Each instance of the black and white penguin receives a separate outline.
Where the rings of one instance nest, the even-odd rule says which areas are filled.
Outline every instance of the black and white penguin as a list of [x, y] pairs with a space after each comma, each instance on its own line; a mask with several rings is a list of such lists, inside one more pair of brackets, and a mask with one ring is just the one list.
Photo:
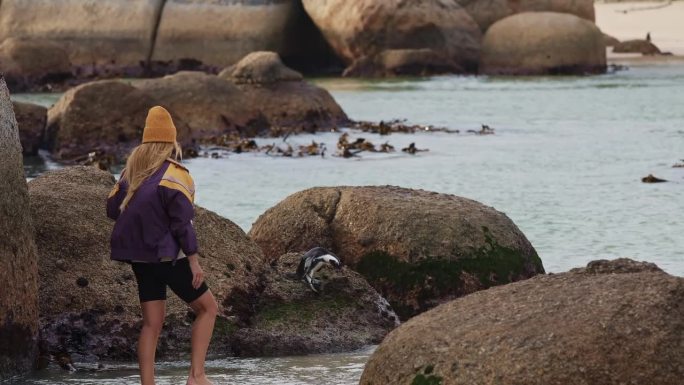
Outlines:
[[322, 247], [317, 247], [310, 250], [303, 255], [298, 266], [296, 274], [298, 278], [304, 281], [308, 284], [312, 291], [318, 292], [320, 284], [319, 280], [313, 278], [314, 274], [326, 264], [328, 264], [338, 269], [342, 267], [340, 260], [333, 253]]

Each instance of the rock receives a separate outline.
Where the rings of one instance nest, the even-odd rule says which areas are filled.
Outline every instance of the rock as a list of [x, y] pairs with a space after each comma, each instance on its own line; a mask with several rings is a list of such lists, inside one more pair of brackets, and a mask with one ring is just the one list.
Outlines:
[[613, 47], [621, 43], [620, 42], [617, 38], [616, 38], [610, 35], [603, 33], [605, 47]]
[[596, 260], [589, 262], [585, 268], [576, 268], [569, 271], [572, 273], [597, 274], [620, 274], [646, 272], [656, 272], [665, 273], [656, 264], [644, 261], [642, 262], [637, 261], [627, 258], [619, 258], [614, 260]]
[[662, 183], [667, 182], [667, 180], [656, 177], [652, 174], [647, 175], [649, 176], [643, 177], [641, 181], [644, 183]]
[[[288, 33], [294, 26], [293, 21], [298, 20], [301, 9], [297, 1], [289, 0], [268, 1], [258, 0], [235, 1], [225, 0], [167, 0], [161, 18], [153, 58], [158, 61], [170, 61], [184, 58], [193, 59], [208, 65], [221, 68], [235, 63], [250, 52], [264, 50], [285, 51]], [[306, 43], [300, 40], [299, 44]]]
[[421, 0], [417, 1], [391, 0], [380, 2], [372, 0], [330, 0], [326, 1], [303, 0], [304, 7], [335, 52], [349, 65], [365, 57], [372, 57], [385, 50], [394, 50], [407, 49], [411, 50], [430, 49], [446, 59], [445, 66], [452, 66], [452, 62], [468, 72], [476, 71], [479, 56], [481, 35], [480, 29], [467, 12], [453, 0]]
[[473, 18], [484, 32], [497, 21], [513, 14], [527, 12], [553, 12], [573, 14], [577, 16], [591, 21], [595, 20], [594, 0], [519, 0], [515, 1], [503, 0], [456, 0]]
[[[63, 81], [71, 76], [71, 64], [67, 54], [61, 46], [53, 42], [41, 40], [29, 40], [13, 38], [9, 38], [3, 41], [0, 37], [0, 72], [4, 72], [9, 88], [14, 92], [25, 91], [37, 86]], [[4, 6], [0, 18], [6, 15]]]
[[387, 77], [411, 75], [424, 76], [437, 74], [456, 73], [463, 73], [464, 69], [452, 59], [430, 49], [399, 49], [395, 50], [385, 50], [371, 57], [365, 56], [357, 60], [349, 67], [344, 71], [343, 76], [350, 77]]
[[535, 385], [539, 384], [672, 385], [680, 383], [684, 373], [684, 278], [671, 276], [647, 266], [644, 270], [637, 269], [617, 274], [574, 272], [542, 276], [472, 294], [440, 306], [409, 321], [388, 335], [370, 359], [360, 381], [360, 385], [383, 384], [486, 384]]
[[[105, 216], [104, 203], [115, 180], [112, 175], [92, 167], [76, 166], [46, 173], [28, 183], [40, 262], [40, 310], [41, 334], [45, 350], [53, 354], [87, 354], [97, 360], [134, 360], [137, 336], [141, 324], [135, 279], [128, 264], [110, 261], [109, 238], [114, 223]], [[229, 352], [229, 336], [223, 333], [230, 312], [223, 304], [233, 291], [248, 292], [250, 285], [256, 282], [256, 274], [263, 262], [262, 253], [237, 225], [207, 210], [197, 207], [195, 221], [200, 249], [200, 261], [207, 276], [207, 282], [219, 302], [222, 315], [212, 345], [212, 352], [225, 354]], [[175, 357], [188, 352], [191, 320], [188, 307], [169, 292], [166, 323], [157, 353], [163, 357]]]
[[231, 133], [238, 133], [244, 136], [256, 136], [268, 132], [268, 123], [257, 107], [258, 103], [250, 103], [239, 89], [230, 82], [219, 77], [198, 72], [182, 72], [177, 74], [155, 79], [139, 80], [132, 83], [135, 87], [154, 98], [157, 102], [171, 111], [175, 118], [186, 124], [190, 129], [190, 134], [193, 139], [200, 140]]
[[613, 53], [640, 53], [643, 55], [658, 55], [662, 53], [659, 48], [649, 41], [645, 40], [638, 39], [634, 40], [630, 40], [621, 42], [613, 46]]
[[245, 309], [239, 316], [241, 324], [247, 326], [236, 330], [231, 346], [239, 356], [267, 356], [298, 355], [327, 352], [351, 351], [372, 344], [378, 344], [388, 332], [398, 325], [398, 318], [389, 305], [359, 274], [345, 268], [339, 271], [326, 267], [317, 274], [324, 286], [319, 294], [312, 292], [306, 284], [292, 275], [296, 270], [302, 254], [290, 253], [279, 258], [259, 279], [260, 286], [256, 292], [235, 295], [229, 298], [235, 308]]
[[[100, 152], [113, 155], [119, 161], [123, 160], [131, 149], [140, 143], [147, 113], [150, 108], [158, 104], [157, 100], [145, 92], [119, 81], [108, 80], [87, 83], [71, 89], [63, 95], [60, 99], [48, 112], [47, 145], [57, 159], [66, 161], [85, 156], [92, 152]], [[189, 127], [181, 121], [176, 121], [179, 142], [183, 145], [188, 146], [191, 138]], [[176, 112], [171, 110], [172, 116]]]
[[218, 76], [231, 80], [237, 84], [266, 84], [284, 81], [300, 81], [304, 79], [300, 73], [289, 68], [283, 64], [278, 54], [274, 52], [264, 51], [250, 53], [239, 61], [236, 65], [224, 69]]
[[544, 12], [533, 12], [513, 15], [497, 22], [489, 28], [483, 39], [480, 71], [484, 74], [529, 75], [601, 73], [606, 72], [606, 52], [601, 31], [590, 21], [568, 14]]
[[274, 136], [290, 133], [325, 131], [336, 128], [340, 125], [347, 124], [349, 120], [344, 112], [327, 90], [303, 81], [300, 74], [283, 65], [278, 55], [272, 52], [256, 52], [247, 56], [234, 66], [228, 68], [221, 72], [219, 76], [234, 82], [243, 93], [242, 99], [247, 105], [258, 106], [271, 125], [270, 134]]
[[37, 255], [34, 241], [28, 195], [24, 173], [18, 129], [4, 78], [0, 74], [0, 181], [0, 213], [0, 231], [4, 236], [0, 246], [0, 281], [2, 285], [0, 292], [0, 382], [16, 374], [29, 371], [33, 366], [37, 355], [38, 319]]
[[47, 119], [47, 108], [29, 103], [12, 102], [16, 118], [18, 124], [20, 140], [22, 145], [23, 155], [29, 156], [33, 156], [37, 155], [39, 149], [43, 142]]
[[143, 69], [139, 65], [146, 60], [150, 50], [157, 14], [160, 10], [162, 0], [59, 0], [3, 0], [0, 16], [0, 41], [12, 37], [49, 41], [59, 45], [67, 52], [70, 62], [75, 66], [87, 71], [89, 67], [110, 67], [114, 69], [134, 69], [139, 72]]
[[286, 252], [307, 250], [316, 246], [328, 248], [341, 258], [344, 264], [362, 274], [382, 295], [388, 299], [399, 316], [405, 319], [447, 300], [495, 285], [528, 278], [544, 271], [541, 261], [533, 247], [517, 227], [506, 215], [472, 200], [445, 194], [387, 186], [381, 187], [347, 187], [313, 188], [293, 194], [260, 216], [249, 233], [271, 261]]

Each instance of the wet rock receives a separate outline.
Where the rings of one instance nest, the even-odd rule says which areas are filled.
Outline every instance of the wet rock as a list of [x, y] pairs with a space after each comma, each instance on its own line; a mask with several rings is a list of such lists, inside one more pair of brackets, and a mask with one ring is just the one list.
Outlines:
[[[477, 67], [481, 36], [480, 29], [467, 12], [453, 0], [417, 1], [391, 0], [380, 2], [369, 0], [353, 1], [335, 0], [329, 1], [303, 0], [304, 7], [333, 49], [349, 65], [364, 57], [371, 58], [385, 50], [414, 50], [429, 49], [436, 53], [429, 61], [433, 66], [437, 64], [434, 60], [440, 56], [446, 59], [437, 69], [453, 68], [454, 64], [466, 71], [473, 72]], [[415, 53], [410, 60], [405, 60], [410, 56], [404, 56], [403, 63], [426, 63], [426, 57], [417, 62]], [[407, 66], [403, 69], [416, 69], [421, 71], [431, 68], [425, 65]], [[365, 73], [386, 73], [383, 68]], [[365, 63], [382, 63], [376, 59]]]
[[486, 74], [525, 75], [602, 73], [606, 71], [606, 52], [601, 31], [591, 22], [573, 15], [548, 12], [530, 12], [510, 16], [497, 22], [489, 28], [483, 39], [480, 72]]
[[4, 235], [0, 247], [0, 281], [2, 285], [0, 292], [0, 382], [16, 374], [30, 371], [37, 355], [38, 319], [38, 293], [37, 278], [38, 274], [37, 257], [34, 241], [29, 200], [24, 173], [18, 128], [4, 78], [0, 74], [0, 181], [0, 232]]
[[[0, 37], [0, 71], [4, 73], [8, 87], [14, 92], [30, 90], [37, 86], [48, 85], [52, 83], [60, 83], [71, 76], [71, 64], [67, 54], [61, 46], [53, 42], [42, 40], [32, 40], [9, 38], [3, 41]], [[2, 17], [6, 15], [5, 4], [3, 10]]]
[[[440, 306], [409, 321], [388, 335], [370, 359], [360, 381], [360, 385], [426, 383], [458, 384], [495, 383], [518, 385], [554, 384], [659, 385], [677, 385], [684, 376], [684, 306], [684, 278], [671, 276], [650, 266], [640, 269], [632, 269], [639, 263], [622, 261], [614, 263], [620, 274], [614, 274], [613, 267], [601, 272], [590, 266], [588, 270], [543, 276], [475, 293]], [[631, 266], [627, 271], [622, 268], [626, 263]], [[614, 264], [604, 261], [601, 265]]]
[[316, 246], [328, 248], [341, 258], [344, 264], [358, 271], [389, 301], [400, 316], [405, 319], [450, 299], [492, 286], [528, 278], [544, 271], [541, 261], [533, 247], [511, 220], [504, 214], [472, 200], [445, 194], [387, 186], [381, 187], [347, 187], [313, 188], [293, 194], [260, 216], [249, 233], [272, 261], [285, 252], [308, 250]]
[[[40, 316], [41, 334], [46, 352], [52, 354], [91, 355], [100, 360], [131, 360], [135, 358], [135, 346], [141, 324], [136, 284], [129, 265], [110, 260], [109, 240], [113, 223], [105, 216], [104, 202], [114, 183], [112, 175], [92, 167], [75, 166], [44, 174], [28, 183], [40, 262]], [[223, 325], [230, 311], [223, 303], [232, 291], [246, 291], [257, 282], [257, 273], [262, 265], [262, 253], [237, 225], [207, 210], [197, 207], [194, 221], [200, 248], [200, 262], [207, 276], [207, 282], [220, 305], [221, 314], [219, 323]], [[159, 345], [159, 356], [168, 358], [183, 355], [188, 352], [192, 311], [170, 292], [167, 304], [167, 320]], [[229, 335], [217, 332], [212, 343], [212, 353], [226, 354], [230, 352]]]
[[620, 42], [613, 46], [613, 53], [640, 53], [643, 55], [658, 55], [662, 53], [659, 48], [649, 41], [645, 40], [635, 39], [637, 40], [631, 40]]
[[662, 183], [667, 182], [667, 180], [656, 177], [652, 174], [650, 174], [647, 176], [642, 178], [641, 181], [644, 183]]
[[223, 71], [219, 76], [234, 82], [243, 93], [244, 102], [249, 105], [258, 106], [271, 125], [270, 136], [287, 135], [291, 133], [326, 131], [336, 128], [340, 125], [346, 124], [349, 120], [344, 112], [327, 90], [301, 80], [301, 75], [283, 65], [278, 55], [272, 52], [256, 52], [247, 56], [234, 66]]
[[181, 72], [177, 74], [155, 79], [140, 80], [133, 82], [133, 86], [154, 98], [159, 104], [164, 106], [180, 121], [184, 123], [189, 127], [192, 138], [199, 141], [208, 138], [230, 133], [237, 133], [241, 136], [256, 136], [264, 134], [268, 131], [268, 123], [257, 107], [257, 103], [250, 103], [241, 90], [230, 82], [219, 77], [198, 72]]
[[302, 254], [292, 253], [279, 257], [259, 279], [260, 285], [256, 292], [235, 294], [228, 299], [235, 308], [246, 309], [239, 316], [240, 328], [235, 332], [232, 347], [239, 356], [273, 356], [310, 354], [314, 353], [348, 351], [379, 342], [391, 330], [398, 325], [398, 319], [387, 302], [359, 274], [347, 269], [337, 270], [324, 268], [316, 275], [323, 282], [320, 293], [312, 292], [305, 283], [296, 278], [295, 273]]
[[47, 108], [41, 106], [28, 103], [12, 102], [19, 130], [19, 134], [24, 156], [32, 156], [37, 155], [39, 149], [43, 143], [47, 119]]
[[[47, 145], [57, 159], [64, 161], [72, 161], [84, 159], [92, 152], [111, 155], [118, 161], [124, 160], [129, 151], [140, 142], [148, 110], [159, 103], [150, 94], [123, 82], [108, 80], [87, 83], [74, 88], [65, 93], [55, 105], [48, 110]], [[176, 119], [175, 124], [178, 130], [178, 140], [184, 146], [189, 146], [191, 140], [190, 129], [184, 121]], [[175, 111], [171, 110], [173, 116]]]
[[32, 40], [41, 40], [57, 44], [66, 52], [69, 60], [76, 68], [80, 67], [87, 71], [93, 67], [109, 67], [116, 70], [131, 69], [142, 70], [140, 63], [145, 61], [150, 50], [156, 15], [161, 4], [161, 0], [110, 0], [106, 1], [94, 0], [3, 0], [0, 18], [0, 40], [12, 37], [20, 37]]
[[573, 14], [577, 16], [591, 21], [595, 20], [594, 0], [519, 0], [515, 1], [501, 0], [456, 0], [473, 18], [484, 32], [497, 21], [513, 14], [525, 12], [553, 12]]
[[[271, 50], [281, 52], [288, 48], [286, 36], [297, 27], [293, 22], [300, 21], [301, 7], [296, 0], [272, 1], [250, 0], [243, 1], [209, 0], [167, 0], [161, 18], [153, 58], [162, 61], [191, 58], [206, 64], [221, 68], [235, 63], [250, 52], [264, 50]], [[298, 42], [301, 46], [307, 43], [306, 36]]]

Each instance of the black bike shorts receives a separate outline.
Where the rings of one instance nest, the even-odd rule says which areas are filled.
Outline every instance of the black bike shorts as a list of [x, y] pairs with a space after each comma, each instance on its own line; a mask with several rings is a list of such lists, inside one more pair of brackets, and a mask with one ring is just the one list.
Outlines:
[[188, 258], [183, 258], [176, 261], [175, 266], [173, 262], [143, 263], [133, 262], [132, 267], [137, 282], [140, 302], [160, 300], [166, 300], [166, 290], [167, 286], [180, 298], [186, 303], [190, 303], [196, 300], [208, 290], [208, 287], [204, 281], [199, 288], [195, 289], [192, 285], [192, 273]]

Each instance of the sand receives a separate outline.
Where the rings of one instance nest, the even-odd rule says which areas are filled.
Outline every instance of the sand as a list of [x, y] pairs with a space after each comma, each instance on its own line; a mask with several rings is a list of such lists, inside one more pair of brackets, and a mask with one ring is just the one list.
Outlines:
[[[615, 37], [619, 40], [642, 39], [650, 32], [652, 42], [664, 52], [671, 52], [675, 55], [684, 55], [684, 1], [662, 1], [658, 2], [631, 2], [609, 3], [595, 3], [596, 23], [603, 32]], [[621, 57], [624, 55], [614, 55], [609, 48], [609, 57]]]

